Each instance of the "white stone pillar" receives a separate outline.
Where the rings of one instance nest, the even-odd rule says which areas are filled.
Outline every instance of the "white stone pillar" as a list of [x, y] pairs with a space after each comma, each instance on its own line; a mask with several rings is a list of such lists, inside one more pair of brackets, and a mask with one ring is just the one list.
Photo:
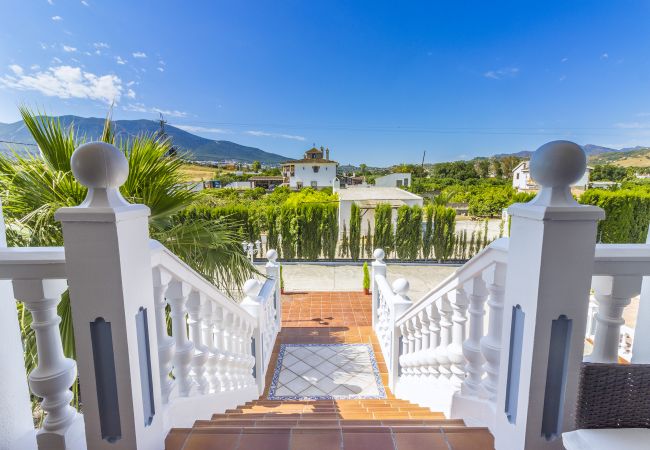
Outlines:
[[278, 331], [280, 331], [282, 326], [282, 301], [280, 285], [280, 264], [277, 262], [278, 254], [275, 249], [269, 249], [266, 254], [267, 259], [266, 268], [266, 273], [269, 278], [276, 281], [274, 297], [273, 296], [276, 319], [276, 326]]
[[382, 249], [375, 249], [373, 255], [375, 259], [371, 264], [371, 273], [372, 281], [371, 279], [372, 297], [372, 326], [375, 331], [378, 324], [377, 310], [379, 306], [380, 296], [379, 288], [376, 282], [376, 275], [386, 276], [386, 265], [384, 261], [385, 253]]
[[[35, 433], [23, 356], [23, 349], [14, 296], [11, 281], [0, 281], [0, 341], [2, 345], [0, 349], [0, 358], [3, 362], [3, 382], [0, 391], [0, 411], [12, 411], [12, 414], [0, 414], [0, 448], [7, 449], [22, 448], [26, 450], [34, 450], [36, 446]], [[2, 213], [2, 205], [0, 201], [0, 248], [6, 248], [5, 225]]]
[[440, 343], [436, 350], [436, 356], [438, 363], [438, 368], [441, 378], [451, 379], [451, 362], [449, 358], [448, 348], [452, 341], [452, 333], [453, 321], [452, 323], [453, 311], [447, 294], [445, 294], [441, 297], [439, 311], [441, 317], [440, 324]]
[[120, 195], [119, 188], [128, 177], [128, 163], [122, 152], [112, 145], [92, 141], [77, 148], [71, 158], [72, 172], [78, 181], [89, 188], [86, 199], [80, 206], [59, 209], [55, 216], [62, 224], [78, 365], [88, 448], [94, 450], [159, 449], [164, 446], [164, 438], [154, 300], [148, 226], [149, 208], [144, 205], [130, 204]]
[[618, 356], [620, 332], [621, 327], [625, 322], [622, 316], [625, 308], [631, 303], [631, 298], [639, 294], [641, 288], [642, 276], [594, 276], [592, 283], [598, 305], [596, 317], [596, 328], [594, 338], [593, 352], [584, 359], [587, 361], [597, 363], [618, 363]]
[[219, 353], [217, 347], [215, 336], [215, 314], [216, 304], [205, 298], [201, 308], [202, 324], [201, 329], [203, 345], [206, 345], [208, 352], [207, 371], [207, 375], [209, 383], [209, 391], [213, 393], [220, 392], [220, 383], [218, 375], [218, 369]]
[[[70, 404], [74, 396], [70, 389], [76, 379], [77, 368], [74, 360], [64, 356], [59, 326], [61, 319], [57, 313], [57, 307], [67, 286], [65, 280], [13, 280], [13, 289], [16, 296], [24, 302], [25, 306], [32, 315], [31, 327], [34, 331], [37, 350], [38, 365], [29, 375], [29, 384], [32, 392], [43, 400], [41, 405], [45, 413], [45, 418], [42, 428], [38, 430], [36, 437], [39, 449], [80, 449], [85, 447], [82, 418]], [[11, 414], [8, 410], [3, 414]]]
[[[399, 337], [401, 333], [400, 329], [396, 325], [397, 319], [401, 317], [411, 306], [412, 302], [407, 294], [410, 288], [409, 282], [403, 278], [397, 278], [391, 286], [394, 293], [392, 301], [391, 315], [388, 322], [390, 341], [390, 361], [386, 361], [388, 368], [389, 387], [393, 390], [395, 389], [395, 384], [398, 378], [399, 368], [399, 347], [400, 349]], [[379, 252], [375, 251], [375, 257], [377, 257]], [[411, 345], [409, 340], [409, 348], [414, 349]], [[414, 373], [411, 369], [410, 373]], [[374, 287], [378, 290], [377, 286]]]
[[464, 289], [468, 297], [469, 303], [469, 313], [470, 317], [469, 328], [469, 337], [463, 344], [463, 353], [467, 361], [466, 368], [467, 376], [463, 382], [461, 390], [462, 394], [470, 396], [478, 396], [481, 391], [481, 385], [484, 371], [483, 367], [484, 359], [481, 351], [480, 344], [484, 334], [485, 303], [487, 298], [487, 289], [480, 273], [465, 284]]
[[[634, 364], [650, 364], [650, 276], [645, 276], [643, 279], [638, 310], [632, 350], [632, 355], [631, 362]], [[650, 244], [650, 229], [646, 240], [646, 244]]]
[[489, 294], [488, 305], [489, 309], [488, 328], [487, 334], [481, 339], [480, 346], [485, 361], [484, 368], [487, 376], [483, 380], [483, 387], [489, 401], [495, 402], [496, 400], [499, 374], [501, 369], [500, 364], [501, 353], [503, 345], [502, 338], [504, 301], [506, 278], [506, 266], [501, 263], [496, 263], [493, 267], [483, 273], [483, 278], [486, 283]]
[[510, 207], [511, 225], [505, 295], [503, 336], [504, 348], [501, 354], [494, 433], [496, 450], [516, 450], [563, 449], [561, 433], [573, 429], [572, 413], [575, 409], [580, 366], [582, 362], [589, 295], [594, 263], [597, 221], [605, 216], [599, 207], [580, 205], [571, 196], [570, 185], [582, 176], [586, 168], [586, 158], [583, 150], [576, 144], [565, 141], [555, 141], [542, 146], [533, 154], [530, 164], [532, 178], [543, 187], [534, 200], [526, 204], [516, 204]]

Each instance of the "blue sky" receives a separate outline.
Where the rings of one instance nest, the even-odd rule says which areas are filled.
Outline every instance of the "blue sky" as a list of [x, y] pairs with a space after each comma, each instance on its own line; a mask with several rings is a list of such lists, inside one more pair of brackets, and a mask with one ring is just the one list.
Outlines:
[[48, 113], [103, 117], [113, 100], [115, 119], [156, 118], [162, 110], [170, 123], [209, 138], [228, 140], [295, 157], [314, 144], [328, 146], [338, 162], [377, 165], [420, 161], [425, 150], [428, 163], [535, 148], [547, 141], [560, 138], [615, 147], [650, 145], [650, 1], [433, 2], [329, 1], [198, 1], [0, 0], [3, 22], [0, 32], [0, 122], [18, 121], [17, 104], [24, 103], [45, 109]]

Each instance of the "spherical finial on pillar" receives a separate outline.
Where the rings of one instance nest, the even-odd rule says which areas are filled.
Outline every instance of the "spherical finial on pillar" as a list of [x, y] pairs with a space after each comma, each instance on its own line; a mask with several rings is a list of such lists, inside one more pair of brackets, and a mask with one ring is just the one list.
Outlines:
[[80, 207], [91, 208], [113, 208], [126, 206], [130, 204], [120, 195], [119, 188], [126, 181], [129, 171], [128, 161], [123, 153], [113, 145], [102, 142], [90, 142], [80, 146], [73, 152], [70, 162], [72, 171], [75, 177], [80, 183], [88, 188], [88, 194]]
[[410, 283], [404, 278], [397, 278], [392, 284], [392, 288], [395, 293], [399, 295], [404, 296], [406, 295], [410, 288]]
[[127, 160], [124, 154], [116, 147], [110, 144], [102, 142], [90, 142], [80, 146], [73, 152], [70, 163], [72, 171], [76, 179], [82, 184], [90, 188], [118, 188], [125, 182], [128, 176], [129, 169]]
[[570, 186], [582, 177], [586, 169], [586, 154], [580, 146], [570, 141], [558, 140], [543, 145], [533, 153], [530, 162], [530, 171], [532, 179], [541, 186], [542, 190], [536, 199], [534, 204], [559, 206], [566, 205], [576, 205], [575, 201], [571, 195]]
[[379, 248], [378, 248], [374, 250], [373, 255], [373, 256], [377, 261], [382, 262], [385, 256], [385, 253], [383, 249]]
[[272, 262], [276, 262], [278, 255], [277, 251], [273, 249], [269, 249], [266, 254], [266, 257], [268, 261]]
[[246, 281], [243, 287], [243, 290], [247, 297], [253, 298], [257, 297], [257, 296], [259, 292], [259, 283], [257, 280], [253, 279], [248, 279], [250, 280]]

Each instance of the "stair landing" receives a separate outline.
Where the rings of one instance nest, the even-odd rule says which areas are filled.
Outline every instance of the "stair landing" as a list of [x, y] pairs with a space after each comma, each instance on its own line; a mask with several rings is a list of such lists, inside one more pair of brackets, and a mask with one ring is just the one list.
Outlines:
[[[423, 450], [485, 450], [493, 449], [493, 438], [487, 429], [466, 427], [463, 421], [445, 419], [444, 415], [394, 397], [387, 387], [387, 370], [377, 340], [371, 327], [371, 297], [360, 293], [322, 292], [318, 293], [292, 293], [283, 295], [283, 328], [277, 339], [267, 376], [265, 392], [261, 398], [214, 416], [209, 420], [198, 420], [191, 429], [172, 429], [166, 440], [166, 450]], [[374, 357], [373, 375], [381, 389], [380, 395], [355, 398], [359, 393], [353, 391], [346, 400], [332, 393], [333, 398], [321, 399], [310, 398], [310, 390], [296, 393], [302, 400], [294, 400], [277, 395], [280, 370], [275, 371], [279, 353], [292, 344], [304, 344], [329, 346], [333, 344], [363, 344]], [[344, 384], [349, 388], [360, 385], [356, 381]], [[309, 368], [302, 375], [309, 381]], [[313, 359], [313, 366], [318, 367], [319, 360]], [[360, 373], [368, 374], [364, 368]]]

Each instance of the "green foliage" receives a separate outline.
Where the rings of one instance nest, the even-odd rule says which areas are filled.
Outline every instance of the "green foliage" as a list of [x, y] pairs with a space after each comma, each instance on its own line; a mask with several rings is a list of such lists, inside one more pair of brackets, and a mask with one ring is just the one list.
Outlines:
[[650, 192], [642, 188], [612, 191], [597, 189], [589, 189], [580, 197], [580, 203], [599, 206], [605, 210], [606, 218], [598, 223], [598, 241], [605, 243], [644, 243], [648, 233], [648, 226], [650, 222]]
[[415, 260], [418, 256], [422, 240], [421, 224], [422, 220], [422, 209], [418, 206], [409, 207], [408, 205], [402, 205], [397, 212], [397, 220], [395, 236], [395, 246], [397, 254], [400, 259], [411, 260]]
[[345, 223], [343, 226], [343, 231], [340, 248], [339, 251], [339, 256], [342, 258], [347, 258], [349, 255], [350, 249], [347, 231]]
[[622, 181], [629, 177], [628, 171], [626, 168], [617, 166], [611, 164], [595, 165], [590, 174], [590, 181]]
[[256, 172], [256, 173], [260, 171], [261, 167], [261, 165], [260, 161], [254, 161], [251, 167], [252, 171]]
[[393, 251], [394, 239], [392, 220], [392, 207], [388, 204], [377, 204], [375, 211], [375, 226], [374, 247], [384, 249], [386, 256], [390, 255]]
[[338, 208], [336, 204], [329, 203], [324, 206], [323, 216], [321, 227], [321, 236], [323, 253], [326, 259], [334, 260], [336, 256], [336, 249], [338, 241], [339, 230], [338, 225]]
[[426, 205], [423, 210], [425, 223], [425, 230], [422, 239], [422, 255], [424, 259], [428, 259], [431, 255], [433, 240], [433, 221], [434, 205]]
[[350, 228], [349, 233], [349, 241], [350, 253], [351, 259], [355, 261], [359, 259], [360, 252], [361, 248], [361, 219], [360, 208], [353, 202], [351, 206], [351, 212], [349, 224]]
[[436, 206], [434, 211], [433, 234], [433, 239], [432, 243], [436, 257], [439, 262], [448, 259], [453, 253], [453, 247], [455, 240], [455, 218], [456, 214], [454, 209], [441, 206]]
[[365, 237], [364, 245], [364, 249], [366, 256], [368, 259], [372, 258], [373, 254], [373, 236], [372, 236], [370, 220], [368, 218], [367, 221], [367, 234]]
[[367, 262], [364, 262], [363, 267], [363, 287], [366, 291], [370, 288], [370, 275], [368, 266]]
[[436, 178], [449, 178], [461, 181], [473, 178], [479, 178], [479, 174], [477, 172], [473, 163], [468, 161], [457, 161], [453, 162], [447, 162], [434, 164], [433, 167], [432, 176]]
[[279, 269], [280, 279], [280, 285], [281, 291], [284, 291], [285, 285], [283, 275], [283, 267], [281, 264]]

